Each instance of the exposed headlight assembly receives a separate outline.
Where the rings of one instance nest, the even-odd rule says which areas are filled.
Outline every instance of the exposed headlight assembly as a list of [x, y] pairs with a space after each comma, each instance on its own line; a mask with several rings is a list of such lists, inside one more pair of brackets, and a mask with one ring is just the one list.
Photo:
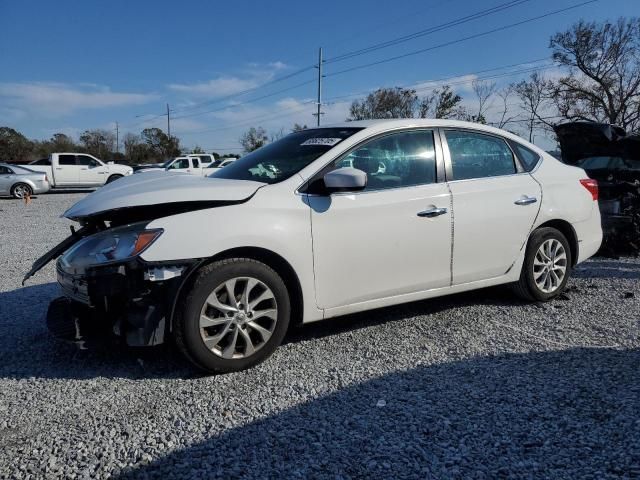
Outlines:
[[163, 229], [146, 229], [146, 223], [139, 223], [106, 230], [82, 239], [66, 252], [61, 259], [62, 266], [66, 269], [74, 270], [79, 273], [88, 267], [126, 260], [137, 256], [152, 244], [162, 233]]

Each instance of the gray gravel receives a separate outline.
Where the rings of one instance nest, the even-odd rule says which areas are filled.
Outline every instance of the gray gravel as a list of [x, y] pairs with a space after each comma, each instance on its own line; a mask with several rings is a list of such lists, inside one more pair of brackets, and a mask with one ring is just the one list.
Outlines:
[[0, 478], [64, 478], [364, 478], [630, 478], [640, 476], [640, 260], [593, 260], [578, 269], [565, 297], [545, 305], [523, 305], [502, 287], [397, 307], [316, 324], [295, 331], [269, 361], [247, 372], [205, 378], [195, 373], [172, 348], [133, 350], [109, 348], [82, 353], [49, 337], [42, 318], [49, 300], [58, 294], [51, 265], [22, 289], [19, 282], [33, 260], [67, 234], [69, 222], [57, 216], [83, 194], [54, 194], [37, 198], [29, 205], [0, 198]]

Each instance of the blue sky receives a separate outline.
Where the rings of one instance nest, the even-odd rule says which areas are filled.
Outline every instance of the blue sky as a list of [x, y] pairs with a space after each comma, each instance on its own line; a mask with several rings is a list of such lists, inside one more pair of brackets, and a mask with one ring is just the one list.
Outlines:
[[[228, 2], [202, 1], [36, 1], [0, 0], [0, 124], [15, 128], [32, 138], [46, 138], [58, 131], [77, 137], [86, 128], [114, 128], [116, 120], [120, 125], [121, 139], [125, 132], [139, 133], [146, 125], [166, 128], [165, 103], [172, 108], [172, 130], [186, 148], [198, 145], [210, 151], [237, 152], [239, 137], [249, 126], [262, 126], [270, 132], [289, 129], [295, 122], [312, 125], [316, 89], [314, 68], [273, 84], [261, 85], [315, 64], [320, 45], [327, 59], [435, 26], [508, 2], [504, 0], [397, 0], [393, 2], [353, 2], [327, 0], [319, 3], [295, 1], [252, 2], [243, 0]], [[414, 85], [428, 90], [430, 80], [448, 79], [470, 108], [475, 108], [469, 82], [476, 76], [504, 75], [493, 79], [499, 86], [524, 77], [529, 73], [509, 74], [529, 68], [543, 67], [549, 56], [549, 37], [581, 18], [598, 21], [640, 14], [640, 0], [602, 0], [510, 29], [381, 64], [344, 73], [338, 71], [452, 41], [577, 4], [584, 0], [530, 0], [503, 11], [393, 46], [326, 65], [323, 94], [327, 101], [323, 123], [343, 121], [353, 97], [346, 96], [384, 86]], [[483, 73], [476, 72], [516, 64], [520, 66]], [[488, 116], [497, 115], [498, 103], [494, 102]], [[546, 68], [545, 75], [559, 75], [556, 68]], [[258, 87], [255, 91], [237, 96], [239, 92]]]

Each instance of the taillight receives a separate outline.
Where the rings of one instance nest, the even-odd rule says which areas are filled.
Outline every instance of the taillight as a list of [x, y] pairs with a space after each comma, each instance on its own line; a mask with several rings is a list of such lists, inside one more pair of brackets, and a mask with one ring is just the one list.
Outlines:
[[581, 179], [580, 182], [591, 194], [594, 201], [598, 200], [599, 192], [598, 186], [598, 182], [596, 180], [592, 179]]

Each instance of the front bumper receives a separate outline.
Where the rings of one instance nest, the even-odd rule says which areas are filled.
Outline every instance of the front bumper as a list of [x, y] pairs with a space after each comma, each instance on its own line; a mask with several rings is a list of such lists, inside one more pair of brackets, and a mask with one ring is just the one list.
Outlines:
[[47, 325], [53, 335], [83, 347], [111, 338], [118, 339], [131, 346], [151, 346], [164, 343], [170, 324], [170, 320], [177, 297], [184, 280], [199, 261], [194, 260], [166, 263], [147, 263], [137, 258], [127, 262], [91, 267], [81, 274], [73, 274], [65, 270], [58, 260], [57, 267], [58, 282], [65, 296], [51, 302], [47, 314]]

